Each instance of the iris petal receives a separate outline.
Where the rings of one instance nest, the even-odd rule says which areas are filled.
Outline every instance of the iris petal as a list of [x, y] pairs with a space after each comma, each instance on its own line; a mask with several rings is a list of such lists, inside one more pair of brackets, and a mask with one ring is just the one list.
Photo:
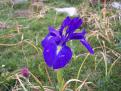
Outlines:
[[59, 31], [55, 30], [54, 27], [49, 26], [48, 29], [50, 31], [50, 35], [58, 37], [61, 37], [59, 33]]
[[73, 18], [70, 23], [69, 28], [67, 30], [67, 34], [70, 33], [72, 33], [73, 32], [81, 26], [83, 22], [82, 19], [81, 19], [78, 17], [74, 18]]
[[69, 39], [73, 39], [71, 40], [76, 39], [81, 39], [85, 37], [81, 34], [83, 33], [74, 33], [70, 35]]
[[51, 44], [47, 44], [45, 48], [44, 49], [43, 54], [46, 64], [50, 67], [52, 67], [54, 62], [55, 62], [56, 58], [56, 52], [57, 48], [56, 44], [52, 43]]
[[81, 33], [73, 33], [69, 35], [69, 39], [73, 39], [71, 40], [76, 39], [80, 39], [84, 38], [84, 37], [86, 33], [85, 29], [83, 29]]
[[62, 33], [65, 27], [66, 27], [70, 24], [71, 20], [71, 18], [67, 16], [63, 21], [59, 30], [60, 30], [61, 36], [62, 34]]
[[62, 48], [57, 55], [57, 58], [54, 64], [53, 65], [53, 69], [57, 69], [65, 67], [70, 61], [72, 57], [72, 53], [71, 49], [67, 46], [63, 46]]
[[81, 32], [82, 33], [71, 33], [67, 36], [66, 41], [72, 40], [76, 40], [81, 39], [85, 37], [86, 31], [84, 28]]
[[86, 33], [86, 31], [83, 27], [81, 34], [82, 32], [82, 35], [85, 35]]
[[85, 38], [81, 39], [80, 41], [85, 47], [85, 49], [86, 47], [88, 51], [92, 54], [94, 54], [94, 51], [90, 45], [86, 40]]
[[49, 34], [42, 40], [42, 42], [41, 43], [43, 48], [45, 48], [48, 44], [55, 43], [56, 43], [56, 37], [54, 37]]

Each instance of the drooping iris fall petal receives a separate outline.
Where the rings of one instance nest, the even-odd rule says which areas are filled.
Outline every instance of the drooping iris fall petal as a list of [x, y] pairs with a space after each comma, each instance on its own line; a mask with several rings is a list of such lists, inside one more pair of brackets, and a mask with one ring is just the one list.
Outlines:
[[57, 48], [56, 44], [52, 43], [48, 44], [47, 44], [46, 48], [44, 48], [43, 55], [46, 63], [49, 67], [53, 67], [53, 63], [55, 62], [56, 58], [56, 54]]
[[94, 54], [94, 51], [90, 45], [86, 40], [85, 38], [81, 39], [80, 41], [85, 48], [91, 53], [89, 54]]
[[63, 46], [60, 50], [56, 57], [56, 61], [55, 62], [53, 65], [53, 69], [57, 69], [65, 67], [70, 61], [72, 57], [72, 53], [70, 48], [67, 46]]
[[52, 43], [56, 43], [56, 37], [54, 37], [49, 34], [42, 40], [41, 44], [44, 49], [46, 46], [49, 47], [46, 45], [50, 45]]

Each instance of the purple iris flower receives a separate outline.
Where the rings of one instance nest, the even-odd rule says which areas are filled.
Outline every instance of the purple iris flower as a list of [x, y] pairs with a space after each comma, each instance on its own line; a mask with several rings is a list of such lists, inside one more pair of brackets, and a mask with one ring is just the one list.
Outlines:
[[65, 44], [70, 40], [80, 40], [80, 41], [87, 49], [90, 53], [90, 54], [94, 54], [94, 52], [92, 48], [88, 42], [86, 41], [85, 36], [86, 32], [84, 28], [82, 31], [83, 32], [77, 33], [75, 32], [77, 28], [78, 29], [81, 26], [83, 22], [81, 18], [77, 17], [74, 18], [66, 17], [63, 21], [59, 29], [57, 30], [53, 27], [49, 26], [49, 32], [47, 36], [43, 39], [41, 45], [42, 43], [43, 50], [43, 54], [45, 61], [48, 66], [53, 68], [54, 69], [59, 69], [65, 67], [70, 61], [72, 57], [72, 53], [71, 49]]

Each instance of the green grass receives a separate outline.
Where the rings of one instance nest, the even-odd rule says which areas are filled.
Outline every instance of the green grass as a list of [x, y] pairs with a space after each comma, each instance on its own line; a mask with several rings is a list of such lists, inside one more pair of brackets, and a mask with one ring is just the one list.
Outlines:
[[[0, 90], [3, 91], [11, 91], [11, 88], [15, 86], [16, 79], [11, 78], [15, 76], [22, 67], [27, 66], [32, 73], [33, 73], [35, 77], [41, 81], [43, 86], [49, 86], [54, 87], [57, 83], [56, 75], [54, 71], [52, 69], [48, 68], [47, 68], [52, 84], [49, 83], [47, 73], [45, 69], [46, 66], [43, 59], [41, 50], [42, 48], [40, 44], [42, 39], [45, 37], [48, 32], [48, 27], [49, 25], [53, 25], [57, 28], [65, 17], [67, 15], [61, 14], [62, 15], [57, 15], [57, 19], [55, 23], [55, 26], [54, 24], [56, 13], [51, 9], [48, 11], [44, 18], [37, 19], [19, 18], [13, 18], [11, 15], [14, 11], [8, 4], [6, 8], [6, 6], [0, 7], [2, 10], [0, 14], [0, 21], [4, 21], [11, 26], [13, 26], [8, 29], [1, 29], [0, 32], [0, 37], [6, 35], [11, 34], [16, 36], [9, 38], [5, 36], [4, 38], [0, 38], [0, 44], [8, 44], [7, 46], [5, 45], [0, 45]], [[103, 38], [100, 34], [98, 39], [96, 36], [92, 36], [88, 39], [94, 49], [95, 48], [102, 46], [104, 46], [98, 49], [95, 49], [95, 53], [94, 55], [90, 55], [85, 59], [87, 51], [78, 41], [69, 42], [68, 44], [72, 49], [73, 47], [73, 53], [74, 55], [69, 65], [63, 69], [63, 73], [65, 81], [67, 81], [70, 79], [76, 79], [78, 73], [79, 73], [79, 78], [78, 79], [84, 81], [87, 77], [88, 74], [89, 76], [87, 81], [93, 82], [96, 86], [96, 87], [92, 86], [86, 87], [86, 86], [81, 90], [84, 91], [88, 91], [84, 89], [93, 89], [93, 91], [120, 91], [121, 89], [121, 76], [120, 78], [121, 72], [120, 74], [121, 66], [121, 58], [118, 59], [115, 64], [112, 68], [110, 74], [106, 74], [108, 73], [111, 66], [116, 59], [121, 56], [121, 36], [120, 38], [121, 32], [120, 27], [121, 25], [119, 20], [115, 21], [112, 20], [112, 22], [110, 22], [113, 26], [109, 27], [111, 28], [114, 35], [114, 38], [109, 42], [104, 38]], [[73, 5], [76, 6], [76, 4], [72, 3], [64, 3], [67, 1], [63, 0], [63, 1], [58, 0], [53, 2], [56, 4], [54, 4], [51, 2], [47, 2], [47, 3], [50, 7], [54, 5], [56, 6], [60, 6], [60, 7]], [[86, 23], [88, 24], [82, 25], [88, 30], [88, 36], [92, 30], [96, 29], [96, 28], [94, 24], [90, 24]], [[21, 29], [19, 35], [16, 29], [16, 22], [24, 27]], [[38, 85], [38, 84], [35, 79], [31, 76], [30, 78], [30, 82], [34, 85]], [[75, 89], [75, 82], [69, 85], [69, 88], [74, 89]], [[100, 21], [102, 21], [102, 15], [99, 14], [100, 11], [96, 12], [96, 13], [100, 19]], [[18, 45], [10, 46], [10, 44], [14, 44], [19, 42], [21, 41], [24, 43]], [[104, 29], [101, 30], [104, 32], [99, 31], [99, 28], [96, 30], [103, 35], [105, 35]], [[97, 9], [91, 7], [89, 7], [93, 9], [90, 9], [96, 11]], [[80, 55], [80, 54], [84, 54], [76, 58], [75, 56]], [[80, 71], [80, 72], [81, 73], [78, 72], [80, 67], [82, 67]], [[101, 23], [103, 22], [99, 22], [100, 25], [104, 25]], [[2, 65], [6, 65], [3, 68]], [[106, 68], [106, 63], [107, 65], [107, 71]], [[84, 16], [87, 18], [86, 14]], [[105, 46], [108, 48], [103, 48]], [[21, 7], [23, 6], [19, 6], [17, 7]], [[89, 9], [87, 8], [87, 10], [91, 10]], [[79, 85], [81, 84], [77, 84], [77, 86]], [[114, 55], [117, 54], [118, 56]], [[23, 34], [23, 39], [22, 37]]]

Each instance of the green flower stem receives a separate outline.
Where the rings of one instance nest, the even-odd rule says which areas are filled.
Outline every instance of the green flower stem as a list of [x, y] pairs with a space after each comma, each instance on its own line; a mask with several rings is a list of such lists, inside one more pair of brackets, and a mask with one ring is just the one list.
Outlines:
[[59, 89], [59, 91], [62, 91], [62, 88], [64, 84], [63, 71], [61, 70], [63, 69], [57, 71], [57, 78]]

